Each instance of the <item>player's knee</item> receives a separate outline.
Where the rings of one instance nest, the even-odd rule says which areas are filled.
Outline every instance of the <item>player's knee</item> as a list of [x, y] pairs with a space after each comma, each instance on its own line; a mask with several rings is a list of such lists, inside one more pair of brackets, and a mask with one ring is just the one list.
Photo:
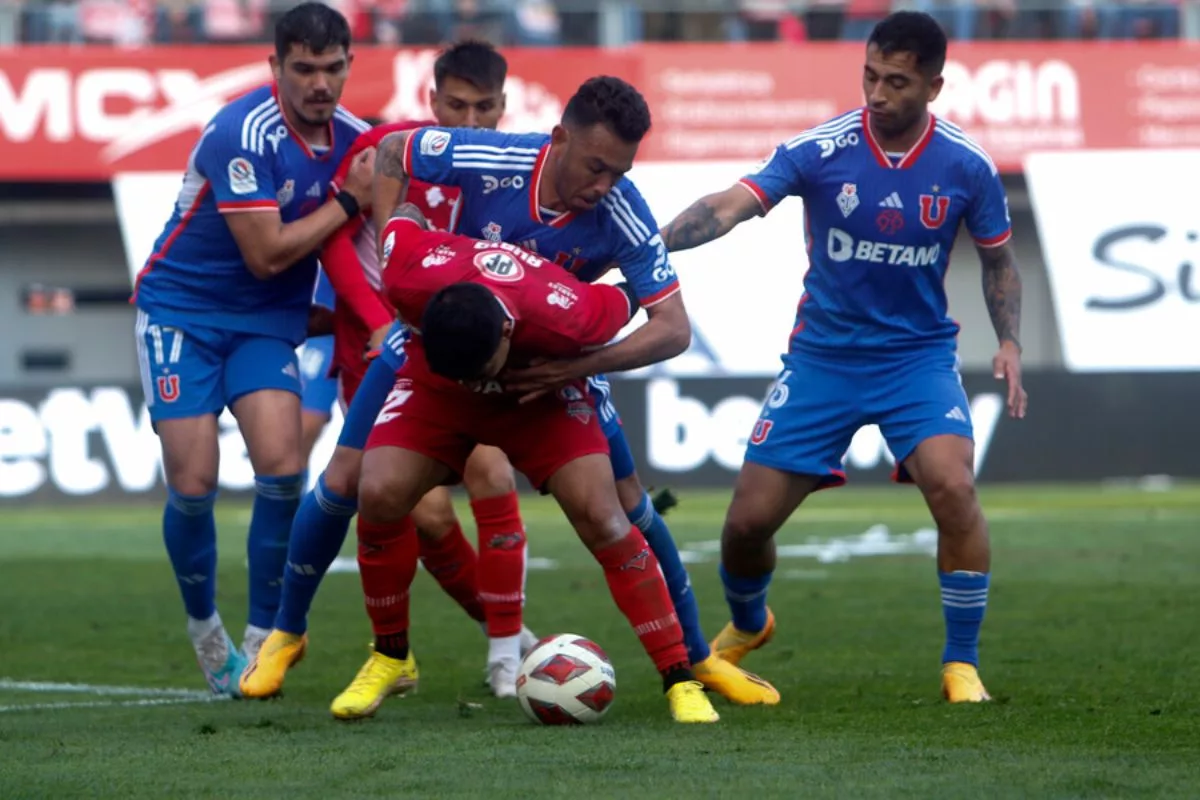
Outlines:
[[727, 543], [748, 544], [760, 544], [770, 539], [774, 532], [769, 521], [760, 509], [734, 504], [728, 511], [722, 532], [722, 540]]
[[480, 448], [476, 450], [467, 462], [463, 477], [465, 486], [472, 499], [499, 497], [516, 491], [515, 476], [511, 465], [500, 450]]
[[207, 495], [217, 490], [218, 479], [216, 473], [208, 474], [197, 472], [183, 471], [169, 479], [168, 484], [175, 493], [187, 497], [199, 497]]
[[936, 521], [943, 527], [952, 527], [978, 513], [978, 501], [973, 476], [967, 471], [955, 471], [936, 476], [927, 482], [925, 493], [930, 510]]
[[458, 522], [449, 493], [443, 490], [435, 490], [424, 497], [411, 512], [412, 517], [419, 536], [426, 541], [437, 541], [444, 537]]
[[368, 473], [361, 475], [358, 487], [358, 500], [360, 511], [363, 517], [374, 522], [386, 522], [399, 521], [405, 517], [411, 507], [411, 502], [405, 489], [393, 476], [385, 473]]
[[343, 447], [337, 447], [324, 473], [325, 486], [331, 491], [341, 497], [352, 498], [357, 497], [362, 455], [361, 451]]
[[612, 502], [611, 494], [598, 492], [589, 498], [571, 516], [582, 542], [593, 552], [603, 549], [616, 543], [628, 533], [631, 527], [627, 517], [620, 507]]
[[622, 508], [627, 514], [633, 512], [639, 507], [645, 494], [645, 491], [636, 472], [616, 482], [617, 492]]

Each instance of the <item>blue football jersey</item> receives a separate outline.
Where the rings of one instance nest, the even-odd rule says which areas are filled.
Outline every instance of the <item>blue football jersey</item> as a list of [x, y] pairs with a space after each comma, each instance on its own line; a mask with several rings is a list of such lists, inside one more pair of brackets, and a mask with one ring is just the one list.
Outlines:
[[328, 185], [347, 149], [367, 125], [339, 106], [331, 123], [331, 145], [316, 152], [288, 126], [272, 86], [261, 87], [227, 104], [204, 129], [189, 158], [173, 212], [136, 282], [135, 303], [158, 320], [185, 324], [192, 322], [239, 332], [277, 336], [300, 344], [304, 339], [317, 268], [315, 252], [274, 279], [260, 280], [249, 271], [222, 213], [277, 209], [284, 223], [295, 221], [317, 209], [327, 198]]
[[462, 192], [461, 207], [455, 232], [467, 236], [518, 245], [559, 264], [585, 282], [594, 282], [612, 267], [618, 268], [639, 298], [642, 307], [650, 307], [678, 292], [680, 287], [652, 213], [633, 183], [623, 177], [595, 208], [581, 214], [552, 212], [542, 207], [538, 199], [538, 187], [551, 142], [547, 134], [511, 134], [491, 130], [426, 127], [411, 133], [404, 157], [405, 170], [411, 177], [428, 183], [460, 187]]
[[903, 154], [886, 154], [869, 131], [866, 109], [857, 109], [799, 135], [776, 148], [767, 160], [740, 182], [760, 201], [764, 214], [789, 195], [802, 198], [809, 265], [788, 349], [880, 352], [945, 346], [954, 349], [958, 325], [948, 315], [944, 278], [960, 223], [965, 222], [968, 231], [981, 246], [999, 246], [1010, 240], [1011, 227], [1006, 196], [997, 169], [985, 151], [953, 124], [930, 115], [928, 127], [911, 150]]

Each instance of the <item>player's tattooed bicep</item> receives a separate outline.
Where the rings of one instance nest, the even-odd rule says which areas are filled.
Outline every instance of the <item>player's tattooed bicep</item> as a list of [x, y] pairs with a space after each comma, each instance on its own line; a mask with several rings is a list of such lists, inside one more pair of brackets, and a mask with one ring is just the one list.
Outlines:
[[994, 247], [977, 247], [982, 267], [982, 282], [985, 303], [999, 342], [1010, 341], [1019, 346], [1022, 297], [1021, 275], [1010, 243]]
[[377, 175], [382, 175], [404, 181], [408, 176], [404, 169], [404, 157], [406, 145], [411, 132], [407, 131], [402, 131], [389, 134], [382, 139], [377, 148], [375, 164], [375, 171]]
[[722, 231], [716, 209], [707, 196], [695, 202], [681, 213], [660, 232], [668, 250], [673, 251], [685, 250], [704, 244], [717, 238], [727, 231]]

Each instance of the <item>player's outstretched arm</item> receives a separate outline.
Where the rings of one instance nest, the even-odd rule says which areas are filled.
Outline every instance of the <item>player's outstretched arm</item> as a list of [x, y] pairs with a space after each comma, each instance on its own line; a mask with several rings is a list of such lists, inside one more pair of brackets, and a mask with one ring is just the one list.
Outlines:
[[[342, 202], [336, 199], [331, 199], [315, 212], [289, 223], [283, 223], [278, 208], [224, 213], [224, 218], [250, 272], [264, 281], [281, 274], [307, 255], [319, 249], [324, 241], [352, 216]], [[365, 150], [356, 159], [348, 175], [344, 189], [359, 205], [369, 198], [371, 172], [373, 168], [374, 150]]]
[[728, 189], [702, 197], [681, 213], [660, 231], [669, 252], [676, 252], [700, 246], [723, 236], [739, 224], [763, 212], [760, 202], [750, 191], [740, 184], [736, 184]]
[[985, 303], [999, 342], [999, 350], [993, 361], [994, 378], [1007, 381], [1008, 390], [1007, 405], [1011, 416], [1021, 419], [1025, 415], [1028, 399], [1022, 384], [1020, 332], [1022, 297], [1022, 286], [1020, 272], [1010, 243], [997, 246], [976, 245], [982, 268], [982, 283]]
[[371, 203], [372, 215], [376, 230], [381, 235], [393, 212], [407, 195], [409, 180], [404, 161], [407, 147], [412, 131], [401, 131], [389, 134], [380, 141], [377, 151]]

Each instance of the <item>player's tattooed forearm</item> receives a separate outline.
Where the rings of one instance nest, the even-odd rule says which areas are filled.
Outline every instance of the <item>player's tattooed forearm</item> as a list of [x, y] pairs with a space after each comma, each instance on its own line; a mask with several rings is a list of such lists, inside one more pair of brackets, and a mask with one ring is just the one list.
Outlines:
[[1006, 244], [996, 248], [981, 248], [983, 292], [986, 306], [999, 342], [1010, 341], [1020, 347], [1019, 335], [1020, 331], [1022, 296], [1021, 276], [1010, 246]]
[[379, 143], [376, 154], [375, 167], [376, 174], [402, 180], [408, 177], [403, 169], [404, 151], [407, 138], [403, 133], [393, 133], [384, 137]]
[[701, 199], [691, 205], [663, 229], [662, 234], [665, 245], [669, 251], [679, 251], [699, 246], [718, 238], [729, 231], [723, 229], [714, 207], [705, 199]]

